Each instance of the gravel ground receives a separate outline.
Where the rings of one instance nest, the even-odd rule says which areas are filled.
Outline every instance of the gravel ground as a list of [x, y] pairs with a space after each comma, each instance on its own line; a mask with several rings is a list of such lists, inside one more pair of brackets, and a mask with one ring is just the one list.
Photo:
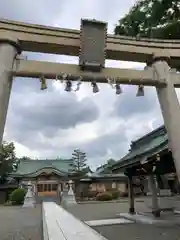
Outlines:
[[[0, 240], [42, 240], [42, 228], [41, 209], [40, 205], [35, 208], [31, 209], [19, 207], [8, 207], [0, 206]], [[131, 224], [126, 224], [106, 226], [92, 227], [97, 231], [110, 240], [117, 240], [121, 239], [126, 240], [164, 240], [180, 240], [180, 227], [174, 226], [164, 227], [160, 227], [153, 225], [149, 225], [133, 223]], [[101, 203], [99, 204], [79, 204], [72, 206], [65, 207], [66, 209], [78, 218], [84, 221], [105, 219], [116, 218], [118, 213], [127, 212], [129, 207], [128, 203]], [[146, 211], [147, 209], [143, 203], [136, 203], [136, 211]]]
[[36, 208], [24, 208], [17, 206], [0, 206], [0, 240], [42, 240], [42, 227], [41, 212], [41, 208], [39, 204]]
[[[118, 213], [128, 212], [129, 206], [129, 204], [125, 202], [126, 203], [106, 203], [86, 204], [79, 204], [71, 206], [65, 207], [67, 210], [80, 219], [84, 221], [95, 220], [105, 219], [116, 218]], [[147, 211], [147, 209], [143, 203], [136, 203], [136, 211]]]
[[126, 225], [117, 225], [109, 226], [93, 227], [93, 229], [94, 229], [109, 240], [121, 240], [119, 239], [126, 240], [175, 240], [179, 240], [180, 238], [180, 228], [178, 227], [157, 227], [153, 225], [135, 224], [130, 224]]
[[[180, 240], [180, 227], [174, 226], [166, 226], [162, 227], [154, 225], [150, 225], [133, 223], [131, 224], [124, 224], [118, 225], [104, 226], [92, 227], [97, 231], [104, 236], [109, 240], [121, 240], [119, 239], [128, 240], [167, 240]], [[107, 219], [111, 219], [118, 218], [117, 214], [119, 213], [128, 212], [128, 207], [129, 207], [128, 203], [102, 203], [98, 204], [79, 204], [69, 207], [65, 208], [70, 212], [78, 218], [84, 221], [94, 220]], [[147, 211], [147, 209], [143, 203], [136, 203], [136, 211]]]

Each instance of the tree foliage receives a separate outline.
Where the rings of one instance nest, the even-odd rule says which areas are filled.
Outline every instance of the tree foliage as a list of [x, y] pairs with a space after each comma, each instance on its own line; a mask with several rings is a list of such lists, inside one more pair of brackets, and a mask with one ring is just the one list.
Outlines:
[[22, 160], [33, 160], [29, 157], [25, 156], [22, 157], [17, 159]]
[[111, 158], [107, 161], [107, 165], [110, 166], [111, 166], [116, 163], [116, 160], [115, 160]]
[[106, 174], [107, 173], [111, 173], [112, 171], [112, 166], [115, 162], [116, 164], [116, 160], [115, 160], [111, 158], [108, 160], [107, 159], [107, 163], [103, 165], [102, 165], [95, 170], [98, 171], [100, 173]]
[[122, 19], [120, 19], [118, 24], [115, 28], [115, 34], [121, 35], [153, 38], [168, 39], [180, 39], [180, 0], [139, 0]]
[[23, 204], [26, 192], [25, 189], [21, 188], [18, 188], [14, 190], [10, 195], [10, 201], [11, 201], [13, 205], [18, 205]]
[[78, 149], [75, 149], [72, 154], [72, 158], [73, 162], [71, 166], [72, 166], [73, 171], [76, 173], [87, 173], [88, 170], [89, 172], [89, 167], [87, 166], [87, 162], [86, 153], [83, 152]]
[[1, 183], [5, 181], [8, 174], [14, 170], [16, 170], [15, 169], [17, 165], [17, 160], [15, 154], [15, 147], [13, 142], [7, 143], [8, 142], [3, 142], [1, 147], [0, 150], [0, 181]]

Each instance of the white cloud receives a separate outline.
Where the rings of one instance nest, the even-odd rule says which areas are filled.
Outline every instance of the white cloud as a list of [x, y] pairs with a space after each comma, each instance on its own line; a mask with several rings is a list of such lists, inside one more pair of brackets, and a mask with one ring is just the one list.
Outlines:
[[16, 155], [20, 157], [27, 156], [28, 156], [33, 159], [39, 158], [40, 156], [38, 151], [33, 151], [27, 147], [19, 143], [12, 139], [13, 140], [10, 140], [14, 142], [16, 151]]

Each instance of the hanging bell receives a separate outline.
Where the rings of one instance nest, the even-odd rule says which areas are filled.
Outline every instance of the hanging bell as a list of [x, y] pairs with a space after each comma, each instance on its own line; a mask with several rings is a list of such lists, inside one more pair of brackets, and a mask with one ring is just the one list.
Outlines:
[[61, 80], [61, 79], [57, 74], [55, 80], [57, 81]]
[[92, 80], [91, 85], [93, 89], [93, 93], [95, 93], [99, 92], [99, 89], [97, 84], [94, 80], [93, 82]]
[[69, 79], [67, 82], [66, 80], [66, 84], [65, 91], [70, 92], [71, 92], [72, 88], [72, 83]]
[[139, 85], [138, 88], [137, 94], [136, 95], [137, 97], [144, 96], [144, 86], [143, 85]]
[[82, 83], [81, 78], [82, 80], [81, 76], [77, 82], [76, 88], [75, 91], [79, 91], [80, 90], [80, 86]]
[[41, 76], [40, 78], [41, 86], [41, 90], [43, 90], [47, 89], [47, 87], [46, 80], [44, 76]]
[[60, 81], [62, 81], [66, 80], [68, 75], [65, 73], [62, 75], [62, 80]]
[[62, 77], [57, 75], [56, 76], [55, 80], [58, 81], [60, 81], [62, 84], [64, 80], [63, 79], [63, 75]]
[[116, 89], [116, 94], [118, 95], [122, 93], [122, 91], [121, 87], [119, 83], [116, 83], [115, 87]]
[[114, 88], [114, 84], [113, 86], [114, 81], [109, 78], [107, 78], [108, 84], [113, 88]]

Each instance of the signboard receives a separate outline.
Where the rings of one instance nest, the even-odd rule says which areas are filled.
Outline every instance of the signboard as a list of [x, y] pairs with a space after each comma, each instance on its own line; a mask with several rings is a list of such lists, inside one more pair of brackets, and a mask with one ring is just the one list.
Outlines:
[[101, 22], [94, 20], [90, 20], [82, 19], [81, 22], [80, 42], [80, 46], [79, 65], [81, 69], [81, 70], [86, 71], [84, 70], [91, 71], [97, 71], [97, 72], [101, 71], [101, 69], [105, 67], [106, 42], [107, 34], [107, 23]]

